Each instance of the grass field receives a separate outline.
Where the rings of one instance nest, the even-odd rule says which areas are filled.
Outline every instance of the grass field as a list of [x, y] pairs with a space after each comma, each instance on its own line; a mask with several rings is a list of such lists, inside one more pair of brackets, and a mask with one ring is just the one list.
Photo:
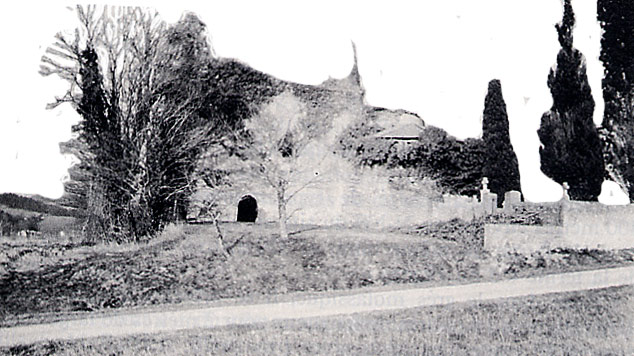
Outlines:
[[0, 238], [0, 321], [0, 325], [8, 326], [26, 322], [43, 315], [44, 319], [91, 311], [104, 311], [146, 306], [287, 294], [295, 292], [338, 291], [371, 287], [460, 283], [485, 279], [499, 279], [633, 263], [634, 256], [631, 250], [615, 253], [572, 251], [534, 256], [509, 255], [503, 258], [491, 258], [480, 247], [477, 225], [455, 222], [440, 235], [403, 234], [330, 227], [292, 226], [290, 240], [279, 240], [274, 225], [223, 224], [231, 254], [227, 259], [220, 252], [212, 227], [204, 225], [171, 226], [160, 236], [146, 243], [115, 245], [82, 246], [68, 239]]
[[608, 289], [519, 298], [481, 303], [464, 303], [391, 312], [381, 312], [348, 316], [288, 321], [263, 324], [130, 337], [92, 339], [69, 342], [60, 341], [16, 347], [0, 351], [12, 355], [91, 355], [95, 354], [138, 355], [189, 355], [218, 354], [241, 355], [628, 355], [634, 354], [634, 286]]
[[60, 232], [64, 232], [66, 236], [67, 235], [72, 235], [77, 233], [80, 228], [76, 222], [77, 219], [73, 217], [59, 216], [45, 215], [39, 225], [40, 232], [44, 235], [59, 235]]
[[[66, 216], [59, 216], [22, 209], [11, 208], [6, 206], [0, 205], [0, 210], [16, 217], [24, 218], [37, 217], [41, 217], [41, 221], [37, 225], [37, 229], [44, 238], [56, 238], [60, 236], [60, 232], [63, 232], [64, 236], [77, 241], [83, 240], [80, 235], [81, 228], [77, 218]], [[14, 234], [18, 234], [16, 230]]]

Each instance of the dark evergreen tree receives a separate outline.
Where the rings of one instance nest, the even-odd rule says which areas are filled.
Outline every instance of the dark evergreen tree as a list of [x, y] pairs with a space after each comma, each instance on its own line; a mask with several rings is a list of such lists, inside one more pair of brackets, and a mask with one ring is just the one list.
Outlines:
[[92, 44], [88, 43], [86, 48], [80, 53], [79, 86], [82, 94], [76, 109], [82, 119], [72, 130], [78, 134], [77, 143], [81, 142], [90, 154], [90, 164], [84, 166], [90, 179], [87, 194], [92, 198], [88, 201], [90, 212], [87, 217], [92, 235], [104, 235], [108, 233], [115, 219], [119, 219], [124, 213], [126, 204], [122, 204], [121, 197], [125, 197], [125, 170], [129, 168], [124, 157], [124, 148], [126, 143], [119, 134], [121, 128], [116, 116], [113, 106], [109, 104], [105, 90], [97, 53]]
[[558, 54], [556, 67], [549, 72], [548, 83], [553, 99], [553, 104], [550, 110], [543, 115], [538, 133], [542, 145], [540, 149], [541, 169], [544, 174], [560, 184], [567, 182], [570, 187], [569, 194], [572, 200], [597, 201], [604, 175], [604, 166], [601, 145], [597, 129], [593, 121], [594, 102], [586, 73], [585, 61], [582, 54], [573, 47], [572, 33], [575, 21], [570, 0], [564, 2], [564, 12], [563, 21], [556, 25], [560, 44], [562, 48]]
[[498, 203], [501, 207], [505, 192], [512, 190], [521, 191], [518, 161], [510, 140], [509, 131], [509, 125], [506, 107], [502, 94], [500, 81], [496, 79], [489, 82], [487, 95], [485, 99], [482, 128], [483, 130], [483, 139], [485, 147], [485, 157], [483, 171], [484, 176], [488, 178], [490, 190], [498, 195]]
[[606, 168], [606, 178], [614, 180], [629, 194], [630, 200], [634, 200], [634, 5], [631, 0], [598, 0], [598, 19], [603, 29], [600, 58], [604, 65], [605, 75], [602, 83], [605, 106], [603, 122], [600, 131]]

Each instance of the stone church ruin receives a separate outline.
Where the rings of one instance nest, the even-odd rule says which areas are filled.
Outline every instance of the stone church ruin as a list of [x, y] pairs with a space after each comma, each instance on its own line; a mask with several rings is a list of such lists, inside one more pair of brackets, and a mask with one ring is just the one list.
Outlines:
[[[491, 251], [530, 250], [559, 247], [602, 248], [616, 248], [631, 247], [634, 228], [628, 225], [631, 206], [609, 207], [596, 203], [574, 202], [564, 199], [560, 202], [536, 204], [523, 202], [518, 191], [505, 192], [503, 209], [497, 207], [498, 196], [489, 190], [485, 177], [478, 197], [441, 194], [434, 183], [381, 167], [359, 167], [337, 153], [333, 149], [339, 135], [352, 124], [364, 120], [379, 126], [381, 130], [370, 137], [377, 140], [392, 140], [402, 147], [418, 140], [425, 127], [425, 122], [414, 113], [369, 106], [365, 102], [365, 95], [357, 65], [355, 52], [355, 60], [349, 76], [339, 79], [329, 79], [318, 85], [303, 85], [270, 78], [262, 91], [274, 96], [283, 91], [289, 91], [303, 102], [313, 114], [317, 115], [331, 127], [321, 138], [310, 142], [306, 155], [298, 161], [305, 166], [306, 180], [318, 177], [294, 196], [287, 206], [289, 223], [355, 226], [377, 228], [415, 225], [458, 218], [466, 220], [488, 216], [503, 215], [511, 216], [519, 211], [536, 211], [545, 216], [543, 224], [487, 224], [485, 228], [485, 247]], [[222, 221], [255, 222], [261, 223], [277, 221], [278, 215], [276, 195], [272, 188], [256, 178], [235, 180], [216, 204]], [[204, 209], [191, 209], [190, 216], [191, 220], [204, 221], [208, 212]], [[210, 190], [202, 186], [192, 199], [206, 200]], [[614, 216], [622, 218], [623, 223], [615, 224], [610, 222]], [[622, 228], [610, 237], [608, 232], [618, 227]]]
[[[316, 178], [290, 201], [288, 206], [289, 222], [327, 225], [336, 224], [377, 226], [415, 224], [434, 218], [432, 202], [438, 195], [429, 185], [411, 180], [407, 177], [395, 177], [388, 170], [379, 168], [359, 168], [333, 151], [338, 136], [353, 123], [362, 120], [372, 120], [383, 130], [373, 139], [403, 141], [417, 140], [425, 125], [424, 121], [414, 113], [403, 110], [392, 110], [369, 106], [365, 102], [365, 94], [358, 69], [355, 50], [353, 66], [349, 75], [340, 79], [331, 78], [316, 86], [282, 82], [277, 84], [300, 99], [312, 113], [328, 124], [330, 128], [321, 138], [310, 142], [305, 157], [300, 157], [300, 164], [306, 164], [305, 179]], [[232, 184], [225, 198], [218, 203], [222, 221], [249, 221], [252, 217], [259, 222], [276, 221], [278, 213], [275, 192], [256, 178], [248, 178]], [[257, 197], [257, 213], [248, 215], [244, 203], [240, 199], [246, 196]], [[191, 210], [189, 215], [193, 219], [205, 219], [203, 212]], [[195, 194], [194, 199], [205, 199], [205, 187]], [[297, 187], [290, 186], [289, 191]]]

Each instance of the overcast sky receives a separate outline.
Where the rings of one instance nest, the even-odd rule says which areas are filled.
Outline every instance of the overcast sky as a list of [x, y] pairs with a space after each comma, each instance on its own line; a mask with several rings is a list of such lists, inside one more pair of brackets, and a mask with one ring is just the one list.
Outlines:
[[[155, 7], [166, 21], [174, 22], [187, 10], [195, 12], [207, 24], [213, 47], [217, 56], [237, 58], [257, 69], [282, 79], [308, 84], [317, 84], [330, 77], [339, 78], [347, 75], [353, 63], [351, 40], [357, 44], [359, 68], [369, 104], [396, 109], [401, 108], [418, 113], [426, 123], [444, 128], [451, 134], [460, 138], [480, 136], [483, 105], [489, 79], [500, 79], [509, 116], [511, 139], [519, 159], [523, 193], [527, 199], [534, 201], [551, 201], [560, 199], [561, 187], [540, 173], [537, 131], [542, 113], [550, 108], [552, 101], [546, 82], [549, 69], [554, 65], [559, 46], [554, 25], [563, 17], [561, 0], [446, 0], [442, 1], [392, 1], [379, 6], [365, 2], [321, 1], [306, 2], [258, 1], [152, 2], [144, 1], [108, 2], [112, 4], [134, 4]], [[59, 154], [58, 143], [71, 137], [70, 127], [78, 118], [69, 106], [45, 111], [45, 105], [66, 90], [66, 83], [55, 77], [43, 78], [37, 74], [40, 58], [56, 32], [76, 27], [76, 15], [63, 5], [11, 2], [0, 15], [3, 50], [1, 61], [2, 116], [0, 122], [0, 191], [39, 194], [55, 198], [63, 193], [61, 182], [72, 159]], [[575, 45], [586, 56], [589, 77], [596, 103], [595, 122], [600, 123], [603, 111], [600, 83], [603, 69], [599, 61], [600, 27], [596, 21], [596, 1], [572, 0], [576, 16]]]

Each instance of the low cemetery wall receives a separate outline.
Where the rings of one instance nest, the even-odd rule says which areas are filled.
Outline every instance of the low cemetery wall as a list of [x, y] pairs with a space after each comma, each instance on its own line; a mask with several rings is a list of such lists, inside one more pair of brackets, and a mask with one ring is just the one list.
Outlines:
[[542, 250], [551, 250], [555, 248], [560, 248], [565, 246], [562, 226], [556, 226], [522, 225], [514, 224], [485, 224], [484, 231], [485, 235], [484, 244], [484, 248], [488, 251], [495, 253], [515, 252], [522, 253], [530, 253]]
[[[288, 222], [306, 224], [329, 225], [339, 224], [349, 226], [371, 227], [376, 228], [414, 224], [420, 224], [431, 219], [433, 215], [432, 201], [424, 194], [416, 194], [406, 190], [395, 189], [389, 183], [388, 178], [366, 171], [348, 175], [341, 174], [335, 179], [306, 189], [296, 195], [288, 204], [288, 212], [292, 215]], [[277, 217], [277, 210], [265, 215], [274, 221]]]
[[563, 223], [564, 237], [570, 247], [575, 248], [602, 249], [619, 249], [634, 248], [634, 205], [612, 206], [589, 202], [567, 202], [563, 207]]
[[561, 202], [540, 204], [528, 203], [517, 204], [514, 208], [514, 212], [536, 212], [537, 225], [506, 224], [485, 224], [485, 249], [495, 253], [513, 252], [528, 253], [538, 251], [548, 251], [556, 248], [612, 250], [634, 248], [634, 205], [616, 206], [609, 206], [594, 202], [582, 202], [563, 200]]
[[[361, 170], [348, 174], [339, 173], [335, 179], [327, 180], [304, 189], [289, 201], [287, 208], [290, 223], [380, 228], [391, 227], [414, 226], [430, 222], [445, 221], [457, 218], [467, 221], [482, 215], [479, 202], [471, 198], [454, 196], [432, 197], [433, 194], [424, 188], [416, 190], [394, 188], [389, 182], [388, 178], [370, 170]], [[258, 222], [275, 222], [278, 216], [275, 194], [272, 189], [262, 184], [251, 184], [239, 188], [223, 206], [222, 219], [228, 221], [236, 220], [237, 212], [237, 201], [244, 195], [251, 195], [258, 201]]]

